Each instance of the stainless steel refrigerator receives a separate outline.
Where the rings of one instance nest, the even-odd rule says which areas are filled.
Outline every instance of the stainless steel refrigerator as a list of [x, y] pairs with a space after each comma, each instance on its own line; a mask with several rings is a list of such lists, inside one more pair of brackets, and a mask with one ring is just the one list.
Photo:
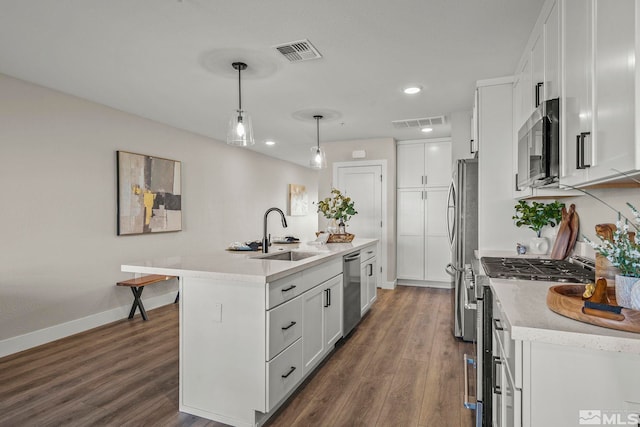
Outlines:
[[454, 335], [466, 341], [476, 341], [476, 303], [473, 274], [471, 267], [474, 252], [478, 247], [478, 159], [459, 159], [457, 163], [449, 190], [447, 212], [447, 223], [452, 256], [452, 262], [447, 267], [447, 271], [451, 277], [454, 290], [452, 294], [452, 301], [454, 313]]

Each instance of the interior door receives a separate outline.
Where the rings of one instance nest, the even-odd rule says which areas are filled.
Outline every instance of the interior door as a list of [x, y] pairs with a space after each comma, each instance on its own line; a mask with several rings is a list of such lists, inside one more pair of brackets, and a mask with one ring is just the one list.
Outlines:
[[[354, 234], [358, 237], [365, 238], [374, 238], [380, 240], [379, 248], [384, 249], [383, 230], [382, 181], [383, 171], [382, 165], [356, 165], [351, 163], [342, 165], [335, 163], [334, 176], [334, 186], [353, 199], [355, 203], [355, 208], [358, 214], [352, 217], [348, 222], [347, 232]], [[377, 283], [382, 283], [381, 278]]]

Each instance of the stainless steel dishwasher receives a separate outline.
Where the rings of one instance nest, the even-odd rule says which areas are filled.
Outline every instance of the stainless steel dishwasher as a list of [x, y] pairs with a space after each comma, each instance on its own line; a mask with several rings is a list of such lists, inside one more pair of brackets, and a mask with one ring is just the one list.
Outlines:
[[361, 277], [360, 252], [358, 251], [344, 256], [343, 261], [343, 336], [347, 336], [359, 322], [361, 319]]

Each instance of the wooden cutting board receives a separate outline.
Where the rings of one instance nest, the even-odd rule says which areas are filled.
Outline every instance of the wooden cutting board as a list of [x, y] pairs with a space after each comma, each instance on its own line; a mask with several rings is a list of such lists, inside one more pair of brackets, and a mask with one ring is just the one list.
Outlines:
[[[579, 227], [579, 220], [575, 212], [575, 205], [571, 204], [567, 212], [566, 206], [562, 208], [562, 217], [559, 228], [550, 257], [552, 259], [564, 259], [573, 248]], [[572, 229], [572, 225], [575, 220], [575, 230]]]

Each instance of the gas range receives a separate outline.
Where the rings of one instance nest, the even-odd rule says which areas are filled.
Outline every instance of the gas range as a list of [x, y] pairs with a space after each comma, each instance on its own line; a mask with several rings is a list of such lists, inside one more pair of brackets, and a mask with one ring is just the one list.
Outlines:
[[595, 263], [587, 258], [577, 257], [572, 257], [568, 260], [562, 260], [531, 258], [513, 258], [491, 257], [482, 257], [481, 261], [486, 275], [491, 278], [528, 280], [570, 283], [592, 283], [595, 279]]

